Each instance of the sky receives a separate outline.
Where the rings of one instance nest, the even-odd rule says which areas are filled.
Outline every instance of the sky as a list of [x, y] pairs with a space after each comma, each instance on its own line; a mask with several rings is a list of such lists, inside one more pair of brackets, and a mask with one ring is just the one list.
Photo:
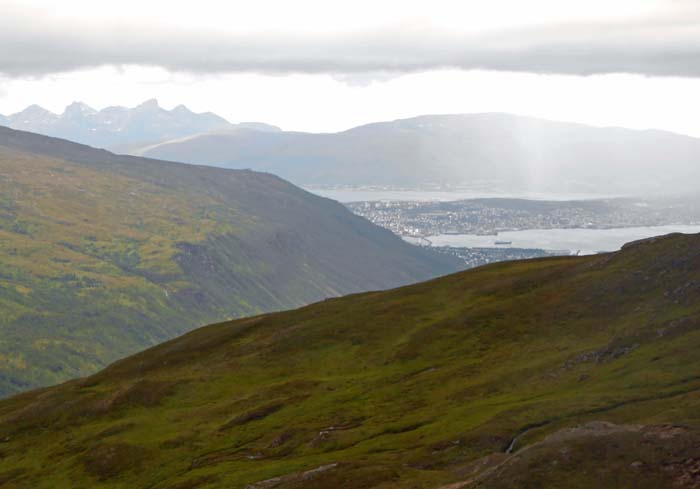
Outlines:
[[340, 130], [368, 122], [439, 113], [505, 112], [605, 126], [664, 129], [700, 137], [700, 25], [700, 2], [696, 0], [510, 0], [352, 1], [176, 1], [0, 0], [0, 113], [9, 114], [36, 103], [59, 114], [68, 103], [79, 100], [97, 109], [112, 105], [133, 106], [154, 97], [167, 109], [183, 103], [194, 111], [212, 111], [234, 122], [263, 121], [288, 129], [319, 132]]

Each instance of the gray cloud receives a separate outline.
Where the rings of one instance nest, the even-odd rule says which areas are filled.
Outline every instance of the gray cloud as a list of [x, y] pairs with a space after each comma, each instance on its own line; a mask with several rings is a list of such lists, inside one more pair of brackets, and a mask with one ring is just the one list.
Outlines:
[[43, 75], [105, 65], [134, 65], [159, 66], [175, 72], [211, 73], [250, 72], [279, 74], [292, 73], [328, 73], [355, 83], [363, 83], [367, 79], [404, 73], [447, 68], [496, 70], [540, 73], [585, 75], [611, 73], [630, 73], [664, 76], [700, 77], [700, 8], [685, 8], [692, 3], [675, 1], [675, 13], [660, 18], [627, 22], [605, 22], [551, 25], [481, 34], [450, 33], [416, 27], [396, 27], [376, 31], [321, 35], [291, 34], [242, 36], [235, 33], [213, 33], [124, 24], [105, 25], [53, 23], [48, 19], [35, 19], [18, 12], [3, 13], [0, 22], [0, 72], [10, 77]]

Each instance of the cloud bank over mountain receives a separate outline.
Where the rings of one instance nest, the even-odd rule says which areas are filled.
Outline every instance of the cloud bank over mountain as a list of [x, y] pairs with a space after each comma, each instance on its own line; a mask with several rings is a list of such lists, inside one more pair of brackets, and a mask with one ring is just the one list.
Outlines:
[[[556, 16], [537, 22], [515, 23], [508, 21], [508, 7], [518, 8], [514, 2], [496, 2], [503, 11], [504, 22], [488, 18], [475, 25], [468, 20], [474, 4], [468, 2], [438, 2], [423, 10], [409, 8], [408, 14], [396, 13], [396, 21], [380, 8], [377, 22], [336, 24], [311, 10], [316, 7], [314, 2], [303, 2], [297, 7], [302, 12], [308, 7], [310, 20], [304, 24], [292, 22], [277, 30], [274, 9], [268, 22], [264, 17], [248, 24], [239, 22], [226, 29], [221, 23], [193, 22], [186, 26], [140, 17], [139, 23], [129, 20], [128, 7], [122, 17], [65, 15], [31, 2], [8, 2], [0, 19], [0, 72], [10, 77], [35, 76], [107, 65], [160, 66], [175, 72], [214, 73], [251, 72], [274, 74], [300, 73], [363, 74], [398, 74], [448, 68], [582, 75], [614, 73], [635, 73], [644, 75], [700, 77], [700, 9], [695, 2], [684, 0], [666, 0], [659, 2], [642, 2], [634, 15], [623, 17], [591, 11], [594, 15]], [[208, 18], [235, 16], [235, 9], [218, 5], [222, 11], [209, 11]], [[356, 10], [355, 15], [372, 13], [372, 8]], [[456, 19], [451, 25], [444, 25], [449, 13]], [[443, 12], [436, 18], [429, 9]], [[457, 20], [464, 18], [464, 28]]]

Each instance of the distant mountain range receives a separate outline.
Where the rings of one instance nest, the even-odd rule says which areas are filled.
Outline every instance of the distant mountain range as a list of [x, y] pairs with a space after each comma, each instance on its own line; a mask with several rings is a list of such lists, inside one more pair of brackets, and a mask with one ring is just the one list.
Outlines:
[[93, 376], [0, 401], [0, 483], [9, 488], [310, 489], [506, 489], [697, 488], [700, 474], [700, 236], [674, 235], [630, 244], [615, 254], [520, 261], [488, 266], [395, 290], [360, 294], [326, 301], [298, 309], [204, 327], [116, 363]]
[[0, 127], [0, 382], [0, 396], [90, 373], [121, 357], [170, 338], [202, 324], [269, 311], [291, 308], [332, 296], [398, 286], [453, 272], [463, 265], [459, 260], [409, 245], [390, 232], [354, 215], [337, 202], [310, 194], [270, 174], [195, 166], [117, 155], [67, 141]]
[[7, 116], [0, 116], [0, 124], [13, 128], [66, 139], [91, 146], [123, 152], [130, 152], [131, 148], [202, 133], [221, 130], [234, 130], [238, 128], [253, 128], [266, 131], [280, 131], [276, 127], [260, 123], [231, 124], [221, 117], [212, 113], [194, 113], [181, 104], [172, 110], [162, 109], [154, 98], [134, 108], [128, 108], [116, 106], [97, 111], [83, 103], [75, 102], [68, 106], [61, 115], [55, 114], [37, 105], [33, 105], [18, 113]]
[[484, 188], [524, 192], [581, 192], [614, 194], [661, 193], [696, 191], [700, 175], [700, 139], [659, 131], [640, 131], [617, 128], [599, 128], [497, 113], [464, 115], [437, 115], [364, 125], [340, 133], [324, 134], [246, 130], [201, 134], [136, 149], [135, 154], [156, 158], [234, 168], [247, 168], [274, 173], [297, 184], [318, 185], [378, 185], [419, 187], [427, 184], [450, 185], [479, 185]]
[[195, 114], [182, 105], [170, 111], [161, 108], [154, 99], [135, 108], [111, 107], [98, 112], [80, 103], [72, 103], [61, 116], [34, 106], [5, 118], [3, 123], [13, 128], [67, 139], [116, 152], [166, 160], [236, 169], [249, 169], [273, 173], [299, 185], [423, 187], [428, 186], [466, 186], [506, 192], [574, 192], [623, 195], [695, 192], [700, 176], [700, 139], [656, 130], [641, 131], [618, 128], [603, 128], [496, 113], [457, 115], [433, 115], [364, 125], [338, 133], [310, 133], [282, 131], [277, 127], [262, 123], [233, 124], [212, 113]]

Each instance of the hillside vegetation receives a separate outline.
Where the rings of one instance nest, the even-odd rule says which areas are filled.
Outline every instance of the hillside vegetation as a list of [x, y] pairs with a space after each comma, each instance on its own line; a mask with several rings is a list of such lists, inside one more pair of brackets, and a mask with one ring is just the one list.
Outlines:
[[0, 127], [0, 372], [0, 396], [92, 373], [110, 362], [204, 324], [274, 310], [286, 309], [340, 294], [393, 287], [457, 270], [458, 263], [406, 244], [387, 231], [353, 215], [338, 203], [311, 195], [274, 176], [252, 172], [223, 170], [115, 155], [68, 142]]
[[93, 376], [0, 401], [0, 480], [9, 488], [246, 488], [250, 489], [377, 488], [695, 488], [700, 484], [700, 265], [700, 236], [673, 235], [628, 245], [619, 253], [582, 257], [559, 257], [493, 265], [390, 291], [365, 293], [326, 301], [292, 311], [269, 314], [205, 327], [116, 363]]

